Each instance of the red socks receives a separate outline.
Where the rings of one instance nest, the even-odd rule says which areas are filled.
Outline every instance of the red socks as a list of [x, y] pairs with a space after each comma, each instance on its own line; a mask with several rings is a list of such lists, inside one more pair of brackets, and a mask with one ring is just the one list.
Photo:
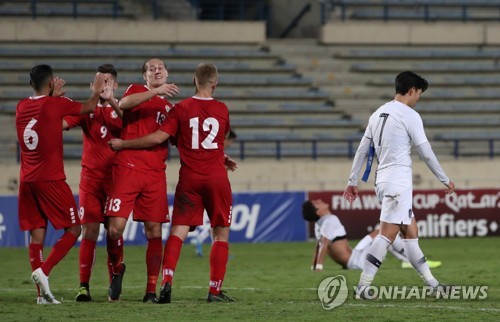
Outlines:
[[122, 235], [119, 239], [115, 240], [111, 239], [107, 234], [107, 247], [108, 257], [112, 267], [113, 267], [113, 272], [121, 272], [121, 266], [123, 259], [123, 249], [124, 251], [123, 244], [123, 239]]
[[174, 235], [170, 235], [166, 243], [163, 256], [162, 269], [162, 273], [163, 277], [162, 284], [163, 285], [168, 282], [172, 283], [173, 276], [180, 254], [183, 242], [180, 238]]
[[209, 292], [214, 295], [219, 295], [222, 284], [225, 275], [228, 258], [229, 246], [227, 242], [219, 241], [215, 241], [212, 246], [210, 257], [210, 287]]
[[96, 241], [91, 240], [87, 239], [82, 239], [80, 246], [79, 258], [80, 262], [80, 283], [89, 283], [92, 269], [95, 261], [95, 257]]
[[[29, 246], [29, 255], [30, 263], [32, 270], [33, 271], [37, 269], [42, 266], [43, 262], [43, 245], [39, 244], [30, 243]], [[35, 284], [37, 288], [38, 294], [38, 296], [40, 296], [40, 292], [39, 285]]]
[[148, 239], [148, 246], [146, 254], [147, 273], [148, 277], [146, 293], [155, 293], [160, 268], [162, 260], [162, 242], [161, 237], [154, 238]]
[[63, 235], [56, 243], [53, 247], [52, 250], [46, 260], [41, 266], [42, 271], [48, 276], [55, 265], [64, 258], [69, 251], [76, 242], [78, 238], [77, 236], [70, 232], [65, 232]]

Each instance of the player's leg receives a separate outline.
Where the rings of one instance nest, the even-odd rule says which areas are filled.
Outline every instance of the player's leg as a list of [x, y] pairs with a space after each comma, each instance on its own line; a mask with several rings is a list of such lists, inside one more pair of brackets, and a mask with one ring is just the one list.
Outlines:
[[409, 261], [406, 255], [404, 249], [404, 244], [400, 234], [397, 234], [394, 240], [388, 249], [389, 252], [398, 259], [404, 263], [402, 264], [408, 263], [409, 265]]
[[221, 289], [225, 277], [228, 259], [229, 249], [229, 237], [230, 227], [216, 226], [213, 228], [214, 236], [214, 242], [211, 249], [210, 258], [210, 274], [209, 293], [207, 299], [208, 302], [233, 302], [234, 300], [226, 295]]
[[[46, 233], [46, 228], [39, 228], [30, 231], [29, 257], [32, 270], [32, 272], [39, 268], [43, 263], [44, 260], [43, 255], [43, 246]], [[37, 304], [49, 304], [41, 295], [39, 285], [35, 284], [37, 288]]]
[[92, 300], [90, 293], [90, 279], [95, 260], [96, 244], [99, 233], [100, 223], [93, 222], [95, 223], [87, 223], [82, 225], [82, 240], [80, 244], [79, 257], [80, 288], [75, 299], [78, 302], [87, 302]]
[[[383, 184], [377, 184], [376, 191], [382, 206], [380, 220], [380, 231], [369, 248], [363, 263], [363, 270], [361, 274], [356, 293], [354, 298], [368, 298], [365, 292], [371, 284], [378, 270], [385, 258], [388, 248], [396, 237], [400, 230], [400, 223], [408, 219], [402, 218], [407, 212], [407, 208], [408, 188], [393, 185]], [[411, 211], [411, 187], [409, 196], [410, 202], [409, 208]]]
[[125, 229], [128, 218], [133, 210], [136, 199], [138, 195], [141, 191], [144, 183], [143, 179], [144, 175], [126, 167], [114, 165], [112, 169], [113, 175], [113, 183], [108, 197], [106, 203], [105, 214], [107, 229], [106, 239], [108, 256], [113, 270], [113, 274], [108, 293], [110, 301], [115, 301], [119, 299], [122, 287], [121, 286], [124, 274], [126, 270], [126, 266], [123, 262], [124, 252], [123, 233]]
[[212, 245], [210, 256], [210, 276], [209, 291], [207, 299], [208, 302], [230, 302], [234, 301], [220, 290], [225, 277], [229, 250], [229, 237], [230, 227], [232, 219], [231, 214], [232, 197], [230, 184], [226, 177], [213, 180], [207, 188], [205, 192], [203, 201], [205, 206], [213, 228], [214, 241]]
[[70, 188], [64, 180], [36, 183], [37, 199], [41, 209], [56, 230], [64, 228], [65, 233], [54, 245], [49, 255], [43, 263], [40, 268], [33, 273], [33, 278], [41, 288], [42, 294], [45, 294], [45, 299], [52, 303], [57, 302], [50, 291], [48, 283], [48, 277], [54, 266], [64, 258], [76, 242], [81, 232], [80, 221], [77, 212], [76, 204]]
[[[39, 268], [43, 263], [43, 248], [47, 224], [46, 219], [40, 212], [33, 192], [31, 183], [25, 183], [21, 182], [19, 187], [18, 208], [18, 218], [21, 230], [30, 231], [29, 258], [32, 272]], [[39, 284], [35, 284], [37, 289], [37, 304], [50, 304], [41, 295]]]
[[157, 303], [156, 290], [156, 286], [158, 279], [162, 258], [163, 249], [161, 233], [161, 223], [155, 222], [145, 222], [144, 224], [146, 236], [148, 243], [146, 254], [147, 278], [146, 293], [143, 299], [144, 303], [148, 302]]
[[168, 213], [168, 207], [166, 187], [166, 177], [157, 177], [149, 176], [143, 179], [147, 182], [144, 186], [135, 204], [133, 216], [134, 220], [144, 222], [145, 233], [148, 243], [146, 254], [147, 277], [146, 290], [143, 300], [144, 303], [157, 303], [156, 292], [156, 286], [161, 266], [163, 250], [162, 243], [162, 224], [168, 222], [169, 218]]
[[[172, 225], [169, 237], [165, 244], [162, 265], [162, 286], [158, 303], [163, 304], [171, 302], [171, 290], [173, 278], [181, 251], [183, 243], [191, 227], [187, 225], [175, 225], [175, 220]], [[175, 218], [175, 205], [174, 208], [174, 213], [173, 218]]]
[[79, 263], [80, 287], [75, 299], [79, 302], [87, 302], [92, 300], [90, 293], [90, 281], [91, 275], [95, 261], [96, 247], [96, 243], [99, 235], [100, 225], [104, 220], [104, 215], [103, 211], [107, 196], [102, 182], [94, 180], [82, 175], [80, 180], [79, 191], [79, 214], [82, 225], [82, 238], [79, 251]]
[[429, 266], [423, 253], [419, 246], [418, 239], [418, 228], [414, 217], [413, 217], [410, 225], [404, 225], [402, 229], [404, 249], [409, 261], [421, 277], [429, 286], [433, 287], [437, 287], [439, 283], [434, 277], [431, 272]]

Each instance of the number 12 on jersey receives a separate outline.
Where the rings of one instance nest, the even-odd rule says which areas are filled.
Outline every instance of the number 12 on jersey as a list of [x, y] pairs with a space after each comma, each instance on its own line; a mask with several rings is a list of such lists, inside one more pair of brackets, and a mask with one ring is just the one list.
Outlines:
[[[218, 147], [217, 142], [214, 142], [219, 130], [219, 122], [214, 117], [209, 117], [203, 121], [203, 132], [210, 132], [206, 137], [201, 143], [202, 148], [207, 149], [217, 149]], [[190, 125], [189, 125], [192, 130], [192, 134], [191, 147], [193, 149], [200, 149], [199, 117], [195, 117], [190, 119]]]

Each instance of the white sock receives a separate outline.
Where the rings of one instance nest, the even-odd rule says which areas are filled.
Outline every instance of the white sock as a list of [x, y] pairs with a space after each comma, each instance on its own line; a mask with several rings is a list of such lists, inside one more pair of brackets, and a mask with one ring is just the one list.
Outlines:
[[359, 241], [355, 247], [355, 249], [360, 250], [362, 250], [371, 245], [374, 239], [369, 235], [367, 235]]
[[405, 262], [409, 262], [409, 261], [404, 251], [404, 244], [402, 239], [399, 233], [398, 232], [395, 239], [391, 245], [388, 249], [389, 252], [401, 261]]
[[390, 241], [385, 237], [381, 235], [378, 235], [373, 242], [369, 248], [368, 252], [364, 261], [363, 269], [358, 286], [358, 288], [365, 286], [369, 286], [383, 261], [387, 253], [387, 249], [390, 245]]
[[404, 249], [407, 257], [412, 265], [421, 277], [429, 286], [434, 287], [438, 286], [439, 282], [435, 279], [430, 270], [426, 260], [422, 251], [419, 246], [418, 239], [403, 239]]

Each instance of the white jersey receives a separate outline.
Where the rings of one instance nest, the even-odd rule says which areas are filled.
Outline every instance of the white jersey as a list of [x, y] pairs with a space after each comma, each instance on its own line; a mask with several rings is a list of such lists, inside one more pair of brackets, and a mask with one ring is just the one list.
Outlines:
[[422, 119], [417, 111], [402, 103], [394, 100], [385, 104], [376, 110], [371, 116], [364, 135], [371, 140], [374, 147], [378, 162], [378, 167], [376, 173], [376, 179], [375, 183], [387, 182], [403, 186], [412, 186], [412, 162], [410, 154], [412, 146], [418, 146], [428, 141], [424, 131]]
[[323, 216], [315, 223], [315, 234], [317, 241], [324, 237], [331, 241], [339, 237], [346, 236], [346, 231], [344, 227], [337, 216], [330, 214]]

